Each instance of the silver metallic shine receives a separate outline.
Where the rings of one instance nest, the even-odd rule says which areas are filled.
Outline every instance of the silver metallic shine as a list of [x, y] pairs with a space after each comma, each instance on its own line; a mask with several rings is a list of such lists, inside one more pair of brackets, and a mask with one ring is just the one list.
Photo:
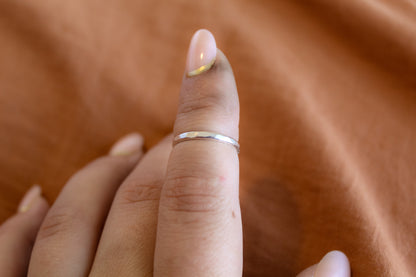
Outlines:
[[181, 142], [191, 140], [196, 140], [211, 139], [216, 140], [220, 142], [229, 144], [235, 147], [238, 154], [240, 151], [240, 146], [238, 142], [232, 138], [227, 136], [211, 132], [205, 131], [192, 131], [188, 132], [185, 132], [178, 135], [173, 139], [173, 145], [175, 145]]

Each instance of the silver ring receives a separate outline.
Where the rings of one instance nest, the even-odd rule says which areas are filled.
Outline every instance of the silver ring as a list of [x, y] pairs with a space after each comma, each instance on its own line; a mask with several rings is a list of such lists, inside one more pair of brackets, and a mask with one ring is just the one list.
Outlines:
[[173, 141], [173, 145], [175, 145], [181, 142], [196, 139], [196, 140], [211, 139], [216, 140], [223, 143], [229, 144], [235, 147], [238, 154], [240, 151], [240, 146], [238, 142], [234, 139], [230, 137], [216, 133], [205, 131], [188, 131], [190, 132], [185, 132], [178, 135], [174, 137]]

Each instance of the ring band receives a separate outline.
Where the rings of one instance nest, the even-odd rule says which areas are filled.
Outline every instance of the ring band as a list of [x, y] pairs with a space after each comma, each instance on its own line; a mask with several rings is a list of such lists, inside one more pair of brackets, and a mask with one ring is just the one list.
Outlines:
[[216, 140], [223, 143], [229, 144], [235, 147], [238, 154], [240, 151], [240, 146], [238, 142], [234, 139], [230, 137], [216, 133], [205, 131], [188, 131], [190, 132], [185, 132], [178, 135], [173, 139], [173, 145], [175, 145], [181, 142], [191, 140], [196, 140], [211, 139]]

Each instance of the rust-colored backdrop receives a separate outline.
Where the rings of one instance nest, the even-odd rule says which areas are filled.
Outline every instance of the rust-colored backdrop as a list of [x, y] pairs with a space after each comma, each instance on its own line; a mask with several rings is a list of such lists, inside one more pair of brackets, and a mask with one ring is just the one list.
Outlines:
[[194, 31], [203, 27], [211, 30], [233, 66], [240, 94], [241, 110], [241, 196], [244, 226], [245, 252], [245, 276], [293, 276], [304, 268], [318, 261], [329, 250], [338, 249], [344, 251], [350, 259], [354, 276], [416, 276], [416, 3], [409, 0], [295, 0], [162, 1], [140, 0], [81, 0], [61, 1], [1, 0], [0, 5], [0, 218], [1, 222], [15, 212], [19, 199], [32, 184], [37, 183], [43, 187], [46, 197], [52, 202], [69, 176], [90, 160], [105, 153], [113, 142], [122, 135], [135, 130], [144, 134], [148, 148], [171, 131], [188, 43]]

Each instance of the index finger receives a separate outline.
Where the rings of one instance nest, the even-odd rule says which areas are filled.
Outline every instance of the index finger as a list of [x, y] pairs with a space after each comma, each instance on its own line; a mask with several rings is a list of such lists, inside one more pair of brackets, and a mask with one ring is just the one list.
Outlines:
[[[233, 145], [212, 139], [182, 141], [173, 147], [169, 161], [166, 180], [161, 194], [155, 255], [154, 276], [242, 276], [242, 229], [238, 194], [239, 178], [239, 164], [237, 152]], [[187, 68], [182, 85], [177, 116], [174, 129], [174, 136], [191, 131], [206, 131], [223, 135], [238, 140], [239, 103], [237, 91], [232, 70], [224, 54], [216, 48], [215, 40], [211, 33], [206, 30], [200, 30], [193, 37], [188, 53]]]

